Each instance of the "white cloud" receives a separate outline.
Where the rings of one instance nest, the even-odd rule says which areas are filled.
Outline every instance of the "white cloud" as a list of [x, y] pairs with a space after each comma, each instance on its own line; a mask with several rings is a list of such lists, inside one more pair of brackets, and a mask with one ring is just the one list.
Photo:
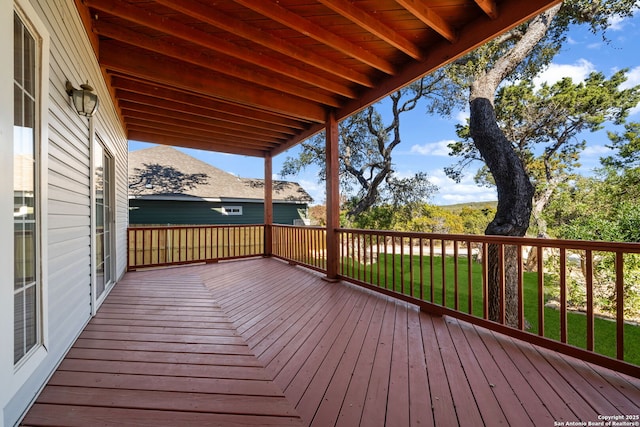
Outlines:
[[[619, 86], [622, 89], [628, 89], [640, 84], [640, 65], [626, 72], [627, 80]], [[630, 110], [629, 113], [630, 116], [634, 116], [640, 113], [640, 104]]]
[[470, 115], [469, 111], [466, 109], [462, 111], [460, 111], [455, 115], [455, 119], [460, 123], [462, 124], [466, 124], [468, 119], [469, 119]]
[[[626, 77], [627, 75], [627, 80], [619, 86], [622, 89], [628, 89], [640, 84], [640, 65], [627, 72]], [[640, 104], [630, 110], [629, 113], [630, 116], [634, 116], [640, 113]]]
[[565, 77], [571, 77], [574, 83], [584, 81], [589, 74], [595, 70], [595, 66], [589, 61], [585, 59], [581, 59], [573, 64], [558, 64], [552, 63], [546, 70], [541, 73], [534, 79], [534, 85], [539, 86], [544, 82], [551, 85], [559, 81]]
[[617, 16], [613, 16], [608, 19], [608, 30], [615, 31], [620, 31], [623, 29], [628, 18], [626, 17]]
[[[486, 201], [493, 201], [497, 200], [497, 194], [494, 188], [479, 187], [473, 180], [474, 171], [470, 171], [459, 184], [448, 178], [442, 169], [428, 170], [428, 180], [440, 189], [429, 202], [438, 205], [442, 205], [471, 202]], [[314, 200], [312, 204], [324, 204], [326, 200], [325, 189], [324, 183], [318, 183], [317, 181], [300, 178], [296, 180], [311, 196]], [[413, 176], [413, 172], [409, 170], [404, 171], [396, 171], [398, 178]], [[279, 179], [275, 175], [274, 179]]]
[[640, 66], [637, 66], [626, 73], [627, 80], [622, 84], [620, 86], [621, 89], [628, 89], [635, 86], [640, 84]]
[[410, 152], [422, 155], [429, 156], [449, 156], [450, 150], [448, 144], [454, 143], [454, 140], [443, 140], [433, 143], [428, 143], [421, 145], [416, 144], [412, 146]]
[[320, 204], [324, 204], [326, 197], [326, 187], [324, 183], [318, 183], [317, 181], [313, 181], [302, 179], [296, 182], [301, 186], [313, 199], [312, 205]]
[[442, 205], [471, 202], [488, 201], [493, 201], [497, 200], [497, 194], [494, 188], [480, 187], [473, 181], [473, 173], [471, 172], [466, 175], [459, 184], [446, 176], [443, 170], [435, 170], [428, 173], [430, 182], [438, 186], [439, 190], [432, 201], [433, 204]]
[[586, 147], [585, 148], [582, 153], [582, 156], [597, 156], [599, 157], [606, 154], [610, 154], [611, 153], [611, 149], [603, 145], [590, 145]]

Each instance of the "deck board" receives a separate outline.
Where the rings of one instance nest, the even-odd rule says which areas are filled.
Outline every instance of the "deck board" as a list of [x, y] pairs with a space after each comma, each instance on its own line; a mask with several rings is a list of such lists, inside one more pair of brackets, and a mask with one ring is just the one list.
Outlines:
[[[465, 372], [469, 387], [469, 391], [472, 396], [491, 396], [495, 387], [494, 383], [489, 382], [483, 370], [487, 364], [487, 360], [483, 360], [482, 366], [475, 356], [476, 348], [465, 345], [456, 345], [457, 354], [461, 365], [465, 367]], [[509, 423], [503, 410], [504, 405], [500, 404], [497, 398], [493, 399], [484, 399], [481, 404], [477, 404], [478, 413], [473, 414], [474, 417], [480, 416], [485, 424], [504, 425], [508, 425]], [[448, 329], [451, 337], [452, 343], [464, 343], [466, 340], [464, 333], [459, 327], [452, 327]], [[524, 416], [524, 422], [520, 421], [519, 417], [513, 416], [512, 420], [525, 425], [529, 417]], [[458, 323], [451, 319], [451, 323]]]
[[496, 402], [500, 407], [508, 425], [534, 426], [533, 418], [541, 425], [553, 425], [553, 420], [550, 414], [537, 397], [532, 389], [521, 376], [511, 376], [511, 383], [504, 374], [516, 368], [511, 364], [499, 365], [491, 356], [478, 330], [468, 325], [462, 324], [459, 330], [463, 334], [468, 346], [472, 348], [478, 364], [483, 373], [491, 392], [495, 398]]
[[464, 424], [464, 420], [458, 420], [450, 387], [447, 377], [443, 361], [443, 355], [435, 338], [435, 330], [437, 326], [434, 322], [437, 318], [428, 317], [420, 319], [422, 324], [422, 338], [424, 347], [431, 399], [434, 422], [435, 426], [446, 425], [454, 425]]
[[[357, 361], [352, 375], [350, 379], [338, 417], [336, 425], [345, 426], [354, 426], [360, 424], [362, 414], [365, 403], [369, 381], [373, 368], [375, 352], [376, 347], [379, 340], [384, 314], [388, 305], [392, 303], [382, 299], [378, 299], [370, 322], [367, 326], [366, 334], [361, 348], [355, 350]], [[328, 417], [327, 413], [322, 416]]]
[[24, 425], [142, 425], [165, 426], [190, 425], [303, 425], [296, 409], [273, 382], [270, 374], [258, 359], [199, 277], [182, 268], [169, 270], [127, 275], [114, 289], [67, 355], [24, 419]]
[[406, 303], [346, 284], [325, 282], [320, 274], [273, 259], [258, 259], [129, 273], [114, 289], [65, 358], [23, 421], [23, 425], [163, 425], [284, 426], [288, 425], [357, 426], [554, 425], [555, 421], [597, 421], [598, 415], [640, 415], [640, 380], [544, 349], [447, 317], [431, 316]]

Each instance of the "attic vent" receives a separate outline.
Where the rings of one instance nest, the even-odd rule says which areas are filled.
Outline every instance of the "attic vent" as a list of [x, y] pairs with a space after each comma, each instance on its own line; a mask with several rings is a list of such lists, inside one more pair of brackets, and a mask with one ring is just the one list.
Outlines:
[[225, 215], [243, 215], [243, 211], [242, 206], [223, 206], [222, 209], [222, 214]]

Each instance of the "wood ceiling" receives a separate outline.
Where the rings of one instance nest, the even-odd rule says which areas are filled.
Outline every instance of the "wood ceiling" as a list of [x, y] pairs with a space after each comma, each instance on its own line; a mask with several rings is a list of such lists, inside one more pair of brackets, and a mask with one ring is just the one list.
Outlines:
[[254, 156], [276, 155], [323, 129], [328, 112], [332, 110], [340, 120], [555, 4], [558, 0], [219, 0], [75, 0], [130, 139], [163, 144]]

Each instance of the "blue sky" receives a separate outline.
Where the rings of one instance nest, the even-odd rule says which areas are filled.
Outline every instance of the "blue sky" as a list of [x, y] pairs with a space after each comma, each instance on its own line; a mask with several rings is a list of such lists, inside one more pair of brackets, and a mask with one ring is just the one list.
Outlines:
[[[416, 109], [401, 116], [401, 143], [394, 151], [393, 159], [396, 172], [402, 176], [411, 175], [417, 172], [426, 172], [431, 182], [439, 187], [438, 193], [431, 199], [431, 203], [444, 205], [464, 202], [497, 200], [494, 189], [477, 186], [473, 181], [474, 170], [470, 169], [461, 183], [455, 183], [446, 177], [442, 169], [456, 162], [454, 158], [448, 155], [447, 144], [456, 139], [455, 124], [462, 122], [468, 117], [465, 111], [458, 112], [450, 119], [427, 116], [423, 105], [419, 105]], [[623, 68], [629, 69], [627, 85], [631, 86], [640, 84], [640, 50], [637, 45], [640, 38], [640, 12], [632, 18], [614, 21], [608, 33], [609, 43], [603, 43], [601, 35], [593, 35], [585, 28], [576, 28], [571, 31], [567, 43], [551, 65], [539, 78], [539, 82], [546, 81], [552, 83], [568, 75], [575, 81], [582, 81], [591, 71], [599, 71], [608, 76]], [[181, 148], [184, 152], [226, 171], [247, 178], [263, 178], [264, 163], [262, 158], [231, 155]], [[607, 154], [606, 145], [609, 141], [605, 130], [599, 132], [581, 135], [588, 143], [581, 157], [581, 173], [588, 174], [599, 165], [599, 158]], [[310, 168], [295, 177], [287, 177], [286, 179], [299, 182], [312, 196], [317, 204], [325, 203], [324, 184], [318, 182], [316, 169]], [[295, 156], [299, 149], [295, 147], [273, 159], [274, 178], [279, 179], [278, 175], [287, 156]], [[129, 141], [129, 151], [152, 146], [138, 141]], [[640, 106], [632, 111], [629, 120], [640, 121]]]

